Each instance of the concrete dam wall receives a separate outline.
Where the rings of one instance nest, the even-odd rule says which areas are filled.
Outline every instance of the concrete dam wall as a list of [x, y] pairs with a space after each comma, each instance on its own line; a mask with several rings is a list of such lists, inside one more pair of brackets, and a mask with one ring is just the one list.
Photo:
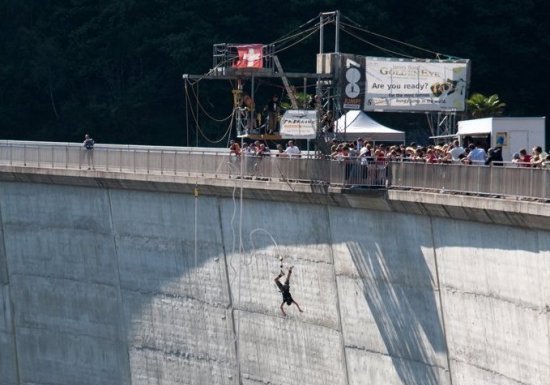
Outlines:
[[[548, 230], [411, 213], [277, 200], [240, 199], [240, 195], [192, 194], [106, 187], [2, 181], [0, 189], [0, 385], [130, 384], [134, 385], [219, 384], [302, 384], [312, 385], [407, 384], [422, 385], [497, 384], [501, 385], [550, 384], [550, 234]], [[304, 311], [285, 306], [288, 316], [284, 318], [279, 309], [281, 296], [272, 280], [280, 270], [278, 257], [283, 255], [285, 270], [292, 264], [291, 292]]]

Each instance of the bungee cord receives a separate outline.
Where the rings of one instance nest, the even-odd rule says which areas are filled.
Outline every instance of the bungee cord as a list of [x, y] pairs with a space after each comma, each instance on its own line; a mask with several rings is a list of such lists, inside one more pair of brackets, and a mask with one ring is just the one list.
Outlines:
[[[273, 55], [277, 54], [286, 50], [292, 47], [308, 38], [317, 32], [318, 28], [318, 25], [316, 25], [311, 28], [293, 36], [288, 38], [287, 41], [291, 38], [295, 38], [300, 37], [295, 41], [291, 42], [286, 45], [282, 45], [279, 49], [274, 51], [272, 55]], [[271, 55], [266, 55], [270, 58]], [[326, 23], [322, 25], [326, 25], [328, 23]], [[301, 36], [299, 35], [304, 35], [306, 36]], [[274, 43], [271, 44], [275, 45]]]
[[277, 258], [281, 264], [281, 268], [282, 267], [282, 263], [284, 259], [279, 247], [272, 234], [267, 230], [263, 228], [254, 228], [249, 234], [251, 244], [254, 251], [256, 250], [256, 247], [253, 239], [253, 235], [258, 232], [262, 232], [266, 234], [271, 240], [275, 247]]
[[[298, 35], [294, 33], [299, 30], [303, 27], [315, 21], [319, 18], [315, 17], [304, 23], [297, 28], [290, 32], [284, 35], [280, 38], [272, 43], [272, 44], [276, 44], [287, 39], [287, 37], [293, 34], [295, 34], [292, 36]], [[317, 27], [319, 23], [316, 23], [313, 28], [315, 28]]]
[[[229, 117], [231, 119], [229, 123], [228, 127], [222, 136], [218, 139], [212, 139], [208, 138], [200, 126], [198, 119], [198, 117], [193, 109], [191, 107], [191, 115], [196, 126], [197, 130], [206, 141], [210, 143], [215, 144], [219, 143], [224, 140], [225, 137], [229, 135], [232, 129], [234, 116], [233, 111]], [[189, 100], [189, 95], [186, 91], [186, 98], [189, 103], [189, 105], [191, 105], [190, 98]], [[197, 99], [198, 101], [198, 96]]]
[[398, 56], [403, 56], [409, 58], [413, 58], [413, 56], [408, 55], [404, 53], [400, 52], [393, 51], [382, 47], [376, 44], [362, 38], [349, 31], [345, 28], [341, 28], [342, 31], [355, 38], [369, 45], [382, 51], [386, 53], [394, 54]]
[[[354, 23], [350, 24], [342, 22], [341, 25], [358, 30], [365, 33], [397, 43], [414, 49], [432, 54], [438, 59], [443, 56], [449, 58], [454, 58], [453, 56], [441, 53], [431, 50], [412, 44], [393, 38], [374, 32], [362, 27], [358, 24], [354, 22], [350, 19], [346, 17], [347, 21], [348, 20]], [[351, 35], [365, 42], [367, 42], [354, 35]]]
[[199, 96], [195, 91], [193, 86], [191, 86], [191, 91], [196, 101], [201, 110], [207, 117], [213, 121], [218, 122], [224, 122], [231, 118], [231, 117], [233, 113], [232, 111], [230, 114], [223, 118], [216, 118], [210, 115], [205, 109], [199, 99]]

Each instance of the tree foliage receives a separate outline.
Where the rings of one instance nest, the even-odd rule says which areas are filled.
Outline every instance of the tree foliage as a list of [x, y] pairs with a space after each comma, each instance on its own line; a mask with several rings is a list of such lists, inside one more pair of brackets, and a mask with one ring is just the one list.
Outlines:
[[506, 103], [501, 102], [497, 94], [490, 95], [488, 97], [480, 93], [475, 93], [466, 101], [469, 111], [472, 118], [481, 118], [499, 116], [503, 114]]
[[[269, 43], [294, 30], [323, 12], [339, 9], [343, 15], [374, 32], [420, 47], [472, 60], [472, 88], [486, 94], [499, 93], [507, 102], [507, 112], [514, 115], [548, 115], [549, 108], [542, 95], [548, 95], [550, 84], [542, 77], [550, 63], [548, 52], [550, 29], [549, 4], [540, 0], [514, 0], [492, 4], [471, 0], [445, 2], [430, 0], [421, 3], [384, 0], [338, 2], [334, 0], [312, 1], [287, 1], [282, 8], [266, 3], [235, 0], [190, 0], [179, 2], [167, 0], [103, 0], [39, 1], [0, 0], [0, 139], [77, 141], [88, 131], [100, 142], [187, 145], [184, 95], [182, 73], [200, 74], [208, 71], [212, 62], [212, 43]], [[320, 41], [317, 33], [279, 55], [286, 71], [311, 72], [315, 70], [315, 56]], [[346, 32], [341, 35], [341, 51], [374, 56], [388, 56], [402, 49], [391, 41], [385, 40], [386, 51], [380, 51], [374, 34], [371, 41], [358, 41]], [[226, 85], [208, 85], [214, 92], [205, 96], [205, 107], [218, 116], [223, 115], [231, 100], [230, 88]], [[220, 128], [205, 124], [206, 129], [214, 132]], [[328, 38], [335, 32], [328, 26], [325, 31]]]

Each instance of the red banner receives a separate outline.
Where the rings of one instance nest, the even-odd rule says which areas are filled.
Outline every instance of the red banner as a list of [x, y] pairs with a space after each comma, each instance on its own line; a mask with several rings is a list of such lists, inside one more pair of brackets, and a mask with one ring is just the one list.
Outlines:
[[259, 44], [253, 44], [251, 45], [247, 45], [237, 46], [238, 54], [238, 58], [233, 67], [240, 68], [263, 68], [263, 56], [262, 58], [263, 45]]

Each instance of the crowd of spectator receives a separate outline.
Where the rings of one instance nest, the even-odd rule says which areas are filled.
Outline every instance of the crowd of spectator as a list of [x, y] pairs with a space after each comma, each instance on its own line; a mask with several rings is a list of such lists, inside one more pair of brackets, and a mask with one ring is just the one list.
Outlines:
[[[340, 141], [332, 140], [329, 158], [335, 160], [357, 160], [361, 163], [372, 162], [402, 161], [413, 162], [474, 165], [501, 166], [504, 164], [501, 144], [486, 150], [480, 143], [469, 143], [466, 147], [461, 146], [458, 140], [441, 145], [430, 145], [424, 146], [418, 145], [414, 142], [407, 146], [403, 144], [388, 145], [384, 143], [372, 143], [361, 138], [354, 141]], [[294, 141], [290, 139], [285, 146], [277, 143], [276, 150], [273, 154], [267, 145], [259, 141], [244, 143], [242, 150], [237, 142], [231, 140], [230, 151], [234, 155], [257, 156], [300, 157], [301, 153]], [[521, 167], [529, 167], [550, 168], [550, 155], [543, 151], [542, 146], [535, 146], [530, 153], [524, 148], [513, 154], [513, 160], [507, 165], [515, 165]]]
[[267, 157], [296, 158], [301, 157], [301, 152], [292, 139], [286, 143], [286, 147], [281, 144], [277, 144], [276, 151], [272, 152], [270, 148], [264, 143], [258, 140], [251, 142], [242, 141], [242, 148], [237, 141], [231, 140], [229, 148], [232, 161], [231, 164], [236, 167], [241, 169], [244, 173], [244, 179], [269, 180], [260, 175], [263, 163], [263, 159]]
[[[464, 147], [460, 145], [458, 140], [442, 145], [436, 145], [420, 146], [413, 142], [408, 147], [403, 144], [397, 145], [387, 145], [383, 143], [374, 144], [359, 138], [354, 142], [339, 142], [333, 141], [330, 158], [337, 160], [359, 158], [366, 158], [373, 161], [403, 161], [418, 162], [434, 164], [438, 163], [497, 166], [501, 166], [504, 164], [501, 144], [487, 150], [479, 143], [470, 143]], [[514, 154], [512, 164], [523, 167], [543, 167], [550, 168], [550, 155], [543, 151], [541, 146], [535, 146], [530, 155], [525, 148]]]
[[242, 147], [235, 141], [231, 139], [229, 148], [231, 155], [239, 156], [243, 155], [248, 156], [265, 157], [263, 156], [289, 157], [294, 158], [301, 157], [301, 152], [293, 140], [289, 140], [286, 145], [286, 149], [282, 144], [277, 144], [275, 153], [272, 153], [270, 148], [264, 143], [257, 140], [251, 143], [243, 142]]
[[359, 138], [354, 141], [341, 141], [333, 140], [326, 155], [315, 154], [307, 152], [302, 154], [292, 139], [284, 145], [280, 143], [276, 145], [276, 149], [272, 152], [266, 144], [259, 141], [242, 142], [242, 148], [235, 140], [230, 143], [231, 163], [243, 173], [236, 178], [269, 180], [269, 175], [280, 177], [284, 180], [308, 180], [311, 176], [304, 170], [305, 163], [295, 162], [265, 162], [266, 157], [298, 158], [302, 156], [319, 159], [329, 159], [333, 161], [323, 167], [330, 179], [347, 186], [360, 186], [367, 185], [373, 188], [387, 186], [390, 168], [388, 162], [414, 162], [426, 164], [453, 164], [471, 167], [470, 165], [489, 166], [544, 168], [550, 170], [550, 156], [539, 146], [535, 146], [530, 153], [524, 148], [515, 153], [512, 161], [503, 162], [502, 146], [498, 145], [487, 150], [479, 143], [470, 143], [464, 147], [457, 141], [439, 145], [420, 146], [415, 143], [390, 145], [385, 143], [375, 143]]

